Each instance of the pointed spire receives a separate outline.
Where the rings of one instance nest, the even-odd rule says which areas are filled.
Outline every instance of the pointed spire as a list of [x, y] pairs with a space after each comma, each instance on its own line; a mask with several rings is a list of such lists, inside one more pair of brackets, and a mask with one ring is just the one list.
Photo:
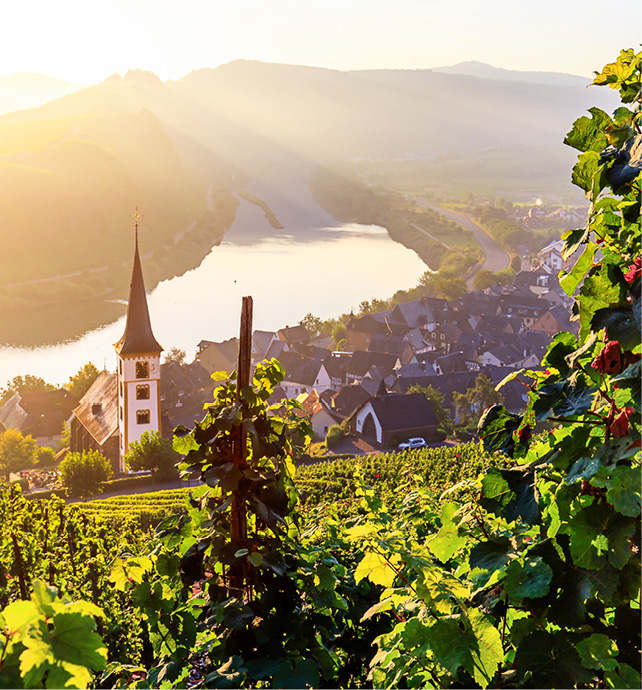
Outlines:
[[144, 282], [140, 260], [138, 244], [138, 219], [140, 215], [137, 208], [134, 215], [136, 219], [135, 228], [135, 249], [129, 297], [125, 331], [122, 337], [114, 346], [119, 355], [134, 354], [159, 353], [164, 350], [154, 337], [151, 326]]

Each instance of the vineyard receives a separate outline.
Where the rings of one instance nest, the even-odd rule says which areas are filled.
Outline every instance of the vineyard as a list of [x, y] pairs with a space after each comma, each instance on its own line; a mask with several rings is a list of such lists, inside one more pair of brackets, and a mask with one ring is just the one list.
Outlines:
[[[28, 502], [17, 487], [0, 489], [0, 687], [257, 688], [479, 688], [640, 688], [641, 343], [642, 263], [640, 256], [640, 111], [626, 106], [640, 99], [640, 56], [628, 49], [594, 81], [618, 89], [624, 105], [611, 116], [597, 109], [576, 122], [564, 141], [581, 152], [572, 175], [592, 203], [588, 226], [565, 234], [565, 255], [582, 254], [560, 283], [575, 301], [581, 332], [556, 334], [539, 370], [522, 372], [532, 380], [526, 410], [517, 415], [496, 404], [484, 411], [477, 430], [483, 443], [322, 463], [296, 470], [294, 462], [310, 441], [311, 429], [296, 401], [267, 402], [285, 374], [277, 360], [259, 363], [251, 381], [247, 355], [229, 381], [220, 382], [202, 420], [191, 429], [177, 427], [174, 440], [183, 478], [198, 473], [203, 484], [193, 491], [157, 493], [68, 506], [59, 499]], [[249, 353], [250, 322], [243, 316], [239, 351]], [[243, 315], [251, 314], [251, 299], [244, 298]], [[551, 431], [533, 433], [545, 421]]]

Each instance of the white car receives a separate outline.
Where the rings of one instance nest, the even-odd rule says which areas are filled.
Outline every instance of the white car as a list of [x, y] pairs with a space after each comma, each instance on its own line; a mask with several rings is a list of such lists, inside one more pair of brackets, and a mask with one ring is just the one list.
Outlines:
[[416, 437], [414, 438], [410, 438], [408, 441], [400, 443], [398, 446], [398, 450], [407, 450], [426, 447], [427, 444], [424, 438], [420, 437]]

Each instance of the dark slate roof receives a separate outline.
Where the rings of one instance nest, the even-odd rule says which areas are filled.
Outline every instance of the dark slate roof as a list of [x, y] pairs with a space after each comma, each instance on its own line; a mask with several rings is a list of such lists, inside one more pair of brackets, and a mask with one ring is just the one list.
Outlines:
[[492, 348], [489, 352], [504, 364], [514, 364], [525, 358], [523, 352], [519, 352], [509, 345]]
[[393, 354], [400, 357], [406, 349], [408, 343], [401, 337], [388, 334], [374, 334], [370, 343], [369, 351], [373, 352]]
[[285, 381], [300, 383], [306, 386], [314, 386], [317, 377], [322, 364], [320, 361], [310, 358], [304, 357], [294, 352], [284, 352], [281, 356], [280, 361], [285, 370]]
[[435, 320], [431, 309], [425, 300], [419, 300], [403, 303], [396, 306], [392, 313], [391, 317], [395, 322], [404, 324], [412, 328], [422, 326]]
[[437, 419], [431, 405], [423, 393], [415, 393], [404, 395], [390, 395], [373, 398], [370, 402], [383, 430], [388, 431], [400, 431], [427, 426], [437, 426]]
[[126, 321], [125, 332], [118, 342], [114, 346], [119, 355], [127, 355], [151, 353], [159, 353], [163, 351], [162, 347], [156, 340], [152, 331], [138, 247], [138, 235], [136, 231], [135, 250]]
[[434, 376], [435, 372], [432, 364], [426, 362], [422, 363], [415, 363], [404, 365], [397, 370], [397, 377], [400, 378], [417, 377]]
[[74, 415], [93, 437], [99, 445], [103, 445], [113, 434], [118, 432], [118, 375], [102, 371], [73, 411]]
[[172, 391], [177, 390], [181, 390], [186, 393], [196, 390], [201, 390], [207, 388], [214, 389], [214, 384], [209, 373], [197, 360], [189, 364], [179, 364], [176, 362], [168, 362], [161, 365], [161, 394], [166, 395]]
[[348, 372], [352, 356], [352, 354], [342, 353], [331, 353], [324, 361], [324, 365], [330, 377], [343, 380]]
[[332, 400], [333, 409], [344, 417], [349, 417], [359, 407], [364, 403], [371, 398], [371, 394], [366, 391], [360, 384], [352, 384], [342, 388]]
[[360, 350], [355, 350], [352, 356], [349, 369], [349, 373], [360, 377], [364, 376], [372, 366], [376, 366], [382, 368], [386, 373], [392, 371], [398, 359], [396, 355], [386, 353], [368, 352]]
[[433, 361], [434, 367], [439, 366], [440, 370], [444, 374], [466, 370], [465, 358], [463, 352], [458, 351], [436, 357]]
[[276, 338], [276, 333], [267, 331], [256, 330], [253, 334], [252, 341], [252, 354], [255, 360], [259, 361], [264, 358], [271, 343]]

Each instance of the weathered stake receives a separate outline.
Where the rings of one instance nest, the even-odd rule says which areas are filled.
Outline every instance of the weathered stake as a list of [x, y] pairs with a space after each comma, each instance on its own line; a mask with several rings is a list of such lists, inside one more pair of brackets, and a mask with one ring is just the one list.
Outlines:
[[[253, 306], [253, 301], [251, 296], [243, 297], [237, 367], [237, 399], [241, 404], [245, 418], [246, 405], [240, 396], [242, 388], [249, 385], [250, 380], [251, 362]], [[238, 548], [243, 548], [247, 541], [247, 516], [244, 498], [237, 488], [234, 492], [231, 509], [230, 526], [230, 535], [232, 540], [236, 542]], [[239, 426], [234, 431], [235, 435], [233, 442], [233, 463], [238, 467], [246, 463], [247, 455], [247, 437], [243, 427]], [[237, 561], [239, 567], [230, 568], [229, 588], [231, 594], [238, 595], [245, 587], [245, 561]]]

